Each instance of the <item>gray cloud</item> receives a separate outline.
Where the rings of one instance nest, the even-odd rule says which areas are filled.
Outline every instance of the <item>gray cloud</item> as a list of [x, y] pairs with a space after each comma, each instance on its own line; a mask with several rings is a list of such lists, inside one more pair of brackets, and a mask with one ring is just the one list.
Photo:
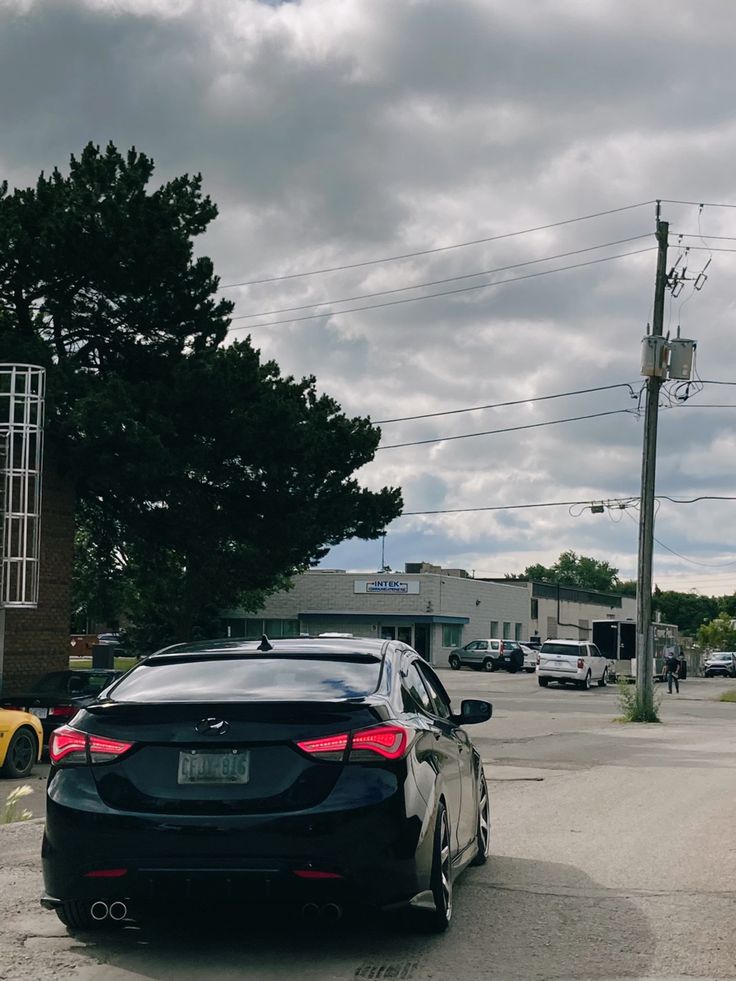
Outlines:
[[[486, 237], [662, 196], [695, 201], [736, 201], [732, 162], [736, 148], [732, 43], [736, 12], [730, 0], [710, 0], [705, 9], [677, 0], [661, 10], [629, 0], [555, 0], [516, 6], [500, 1], [305, 0], [289, 4], [231, 0], [6, 0], [0, 7], [0, 168], [12, 183], [25, 184], [91, 140], [138, 147], [156, 158], [159, 178], [200, 170], [222, 214], [203, 242], [225, 283], [316, 269]], [[233, 336], [247, 335], [290, 374], [310, 374], [350, 412], [382, 418], [511, 400], [627, 381], [639, 386], [639, 344], [652, 310], [654, 252], [487, 289], [339, 315], [334, 304], [292, 314], [324, 313], [319, 319], [258, 327], [289, 315], [236, 320]], [[361, 475], [366, 484], [402, 483], [408, 510], [612, 497], [637, 492], [643, 424], [628, 414], [566, 425], [379, 453]], [[555, 558], [565, 547], [610, 559], [629, 577], [635, 573], [636, 527], [626, 514], [576, 516], [559, 508], [399, 519], [386, 541], [394, 566], [420, 558], [501, 574]], [[230, 290], [238, 313], [255, 313], [464, 275], [653, 231], [653, 205], [600, 219], [404, 261]], [[685, 408], [662, 411], [658, 487], [674, 496], [727, 492], [733, 482], [733, 411]], [[692, 565], [660, 548], [654, 569], [659, 581], [702, 589], [727, 583], [735, 505], [663, 505], [657, 518], [662, 540], [680, 553], [721, 568]], [[665, 327], [699, 339], [698, 366], [702, 378], [736, 379], [730, 280], [734, 256], [715, 254], [705, 290], [669, 304]], [[384, 443], [489, 429], [635, 406], [626, 391], [618, 391], [384, 427]], [[665, 204], [672, 231], [736, 236], [734, 211]], [[379, 563], [380, 544], [345, 543], [328, 556], [329, 565], [371, 568]], [[710, 386], [696, 400], [736, 403], [736, 393]], [[654, 244], [651, 240], [580, 255], [579, 261]], [[686, 260], [691, 272], [703, 267], [708, 253], [693, 251]], [[541, 271], [547, 264], [497, 273], [499, 279]]]

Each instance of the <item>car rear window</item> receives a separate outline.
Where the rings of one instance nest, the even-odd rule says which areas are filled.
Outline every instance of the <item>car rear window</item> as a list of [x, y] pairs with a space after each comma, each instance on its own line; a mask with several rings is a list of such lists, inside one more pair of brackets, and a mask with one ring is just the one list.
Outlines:
[[277, 656], [259, 656], [194, 659], [184, 657], [153, 659], [136, 667], [113, 688], [107, 698], [116, 702], [283, 700], [289, 701], [322, 700], [331, 701], [362, 697], [373, 693], [378, 687], [382, 663], [378, 658], [292, 657], [281, 654]]
[[560, 655], [579, 656], [581, 652], [581, 647], [574, 645], [551, 643], [547, 642], [542, 646], [541, 653], [547, 653]]

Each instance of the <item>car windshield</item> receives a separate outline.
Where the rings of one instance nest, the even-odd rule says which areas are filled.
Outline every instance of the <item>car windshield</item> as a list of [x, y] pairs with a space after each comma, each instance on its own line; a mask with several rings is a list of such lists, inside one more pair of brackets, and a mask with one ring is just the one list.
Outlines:
[[711, 656], [711, 660], [716, 661], [730, 661], [733, 655], [729, 653], [722, 653], [716, 654]]
[[279, 652], [278, 656], [261, 656], [190, 658], [185, 655], [174, 658], [155, 658], [143, 663], [129, 673], [110, 693], [110, 700], [117, 702], [200, 701], [297, 701], [342, 700], [367, 696], [375, 691], [380, 680], [381, 660], [373, 657], [338, 658], [332, 655], [303, 657], [292, 656]]

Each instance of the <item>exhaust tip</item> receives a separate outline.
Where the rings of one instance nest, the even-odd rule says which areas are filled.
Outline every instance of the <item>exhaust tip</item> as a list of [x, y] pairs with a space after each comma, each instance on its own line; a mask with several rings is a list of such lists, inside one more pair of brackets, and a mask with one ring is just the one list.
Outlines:
[[128, 913], [127, 905], [121, 901], [115, 901], [109, 905], [109, 915], [112, 920], [119, 922], [125, 919]]
[[302, 917], [307, 920], [312, 920], [317, 919], [320, 914], [320, 909], [317, 904], [313, 902], [303, 904], [301, 912]]
[[324, 920], [330, 922], [337, 922], [341, 919], [343, 914], [342, 907], [335, 903], [329, 903], [322, 907], [321, 915]]
[[100, 901], [95, 901], [90, 908], [90, 914], [95, 921], [99, 922], [106, 919], [109, 914], [109, 909], [107, 903]]

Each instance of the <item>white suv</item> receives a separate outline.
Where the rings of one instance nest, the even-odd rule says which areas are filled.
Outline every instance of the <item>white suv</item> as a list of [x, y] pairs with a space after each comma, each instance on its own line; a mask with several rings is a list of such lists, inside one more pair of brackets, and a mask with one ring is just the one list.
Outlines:
[[568, 640], [549, 640], [542, 645], [539, 652], [536, 671], [539, 685], [545, 688], [551, 680], [562, 684], [571, 683], [582, 689], [589, 689], [594, 681], [602, 687], [607, 684], [609, 672], [609, 663], [596, 645], [586, 641]]

